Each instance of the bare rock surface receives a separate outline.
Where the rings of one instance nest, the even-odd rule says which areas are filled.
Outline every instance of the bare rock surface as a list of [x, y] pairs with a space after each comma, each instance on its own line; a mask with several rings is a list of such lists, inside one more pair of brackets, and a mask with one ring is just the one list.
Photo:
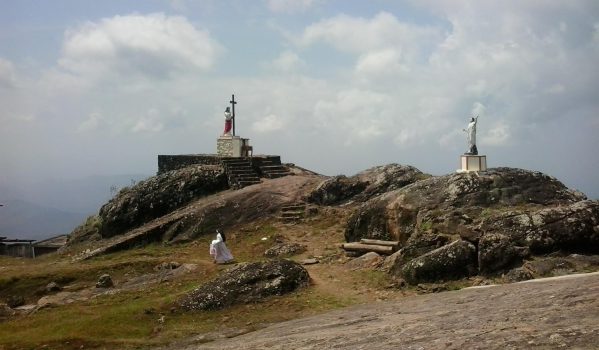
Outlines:
[[427, 178], [371, 198], [354, 211], [347, 221], [345, 232], [345, 241], [352, 242], [367, 238], [400, 241], [400, 253], [389, 268], [392, 273], [402, 275], [409, 283], [434, 282], [426, 278], [412, 278], [417, 271], [446, 271], [438, 274], [438, 279], [459, 278], [467, 273], [450, 273], [432, 259], [420, 259], [432, 251], [458, 239], [472, 243], [475, 260], [471, 265], [479, 275], [492, 275], [501, 273], [522, 265], [523, 261], [532, 257], [560, 251], [588, 254], [599, 253], [599, 201], [587, 200], [584, 194], [569, 189], [556, 179], [539, 172], [510, 168], [494, 168], [482, 173], [459, 173]]
[[134, 186], [124, 189], [100, 209], [99, 214], [101, 221], [100, 233], [102, 237], [109, 237], [121, 234], [144, 223], [168, 213], [188, 203], [192, 200], [224, 190], [228, 187], [226, 176], [223, 168], [219, 166], [198, 165], [167, 172], [140, 182]]
[[212, 233], [217, 229], [227, 229], [233, 226], [247, 223], [274, 215], [287, 203], [299, 201], [304, 194], [312, 190], [316, 185], [322, 181], [323, 177], [314, 175], [297, 175], [267, 180], [259, 184], [245, 187], [239, 190], [227, 190], [192, 201], [185, 206], [147, 223], [124, 234], [104, 239], [91, 243], [91, 247], [83, 251], [76, 252], [75, 260], [83, 260], [107, 253], [145, 245], [149, 242], [157, 241], [180, 242], [192, 240], [203, 234]]
[[595, 349], [599, 341], [599, 273], [594, 273], [530, 281], [505, 285], [471, 288], [461, 290], [414, 296], [392, 302], [382, 302], [347, 308], [311, 317], [275, 324], [260, 330], [228, 339], [220, 339], [211, 343], [182, 346], [178, 344], [177, 349], [193, 350], [198, 349], [319, 349], [535, 349]]
[[369, 252], [349, 261], [344, 265], [351, 269], [375, 269], [380, 267], [385, 259], [382, 256], [375, 252]]
[[293, 242], [280, 242], [282, 243], [277, 243], [265, 251], [264, 256], [271, 258], [286, 257], [298, 254], [306, 251], [306, 246], [299, 243]]
[[265, 262], [241, 263], [227, 271], [212, 281], [201, 286], [189, 293], [177, 302], [185, 310], [212, 310], [221, 309], [235, 304], [253, 302], [257, 302], [266, 297], [273, 295], [280, 295], [291, 292], [309, 283], [309, 275], [305, 268], [295, 262], [288, 260], [270, 260]]
[[396, 267], [392, 267], [392, 271], [399, 271], [401, 277], [411, 284], [417, 284], [423, 282], [432, 282], [440, 279], [443, 280], [460, 278], [476, 273], [476, 268], [475, 264], [476, 256], [476, 249], [474, 245], [466, 241], [458, 240], [434, 250], [409, 261], [400, 268]]
[[321, 205], [330, 205], [337, 204], [351, 199], [362, 202], [382, 193], [395, 190], [430, 176], [422, 172], [413, 166], [394, 164], [390, 164], [382, 166], [377, 166], [363, 171], [351, 177], [340, 175], [329, 178], [320, 183], [315, 189], [306, 196], [306, 201]]

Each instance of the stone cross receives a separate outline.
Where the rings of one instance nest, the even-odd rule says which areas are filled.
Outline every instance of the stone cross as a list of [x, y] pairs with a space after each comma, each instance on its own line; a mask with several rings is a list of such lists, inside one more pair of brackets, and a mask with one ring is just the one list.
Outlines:
[[230, 102], [232, 106], [232, 135], [235, 136], [235, 104], [237, 104], [237, 103], [234, 99], [234, 93]]

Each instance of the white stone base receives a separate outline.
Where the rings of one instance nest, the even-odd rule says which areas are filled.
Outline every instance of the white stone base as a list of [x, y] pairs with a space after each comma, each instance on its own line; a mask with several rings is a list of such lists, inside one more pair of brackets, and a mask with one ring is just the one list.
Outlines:
[[461, 169], [456, 170], [458, 172], [481, 171], [486, 171], [487, 169], [486, 155], [461, 155]]
[[224, 135], [217, 138], [217, 155], [223, 157], [246, 157], [250, 154], [248, 152], [251, 148], [249, 145], [249, 139], [245, 139], [238, 136]]

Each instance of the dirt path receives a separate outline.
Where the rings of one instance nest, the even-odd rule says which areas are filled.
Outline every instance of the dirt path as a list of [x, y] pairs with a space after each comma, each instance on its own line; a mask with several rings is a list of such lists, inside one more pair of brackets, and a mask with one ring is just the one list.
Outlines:
[[316, 316], [276, 324], [261, 330], [229, 339], [223, 339], [211, 343], [189, 346], [184, 349], [382, 349], [558, 349], [599, 349], [599, 273], [591, 273], [512, 284], [408, 297], [399, 301], [377, 303], [352, 307]]

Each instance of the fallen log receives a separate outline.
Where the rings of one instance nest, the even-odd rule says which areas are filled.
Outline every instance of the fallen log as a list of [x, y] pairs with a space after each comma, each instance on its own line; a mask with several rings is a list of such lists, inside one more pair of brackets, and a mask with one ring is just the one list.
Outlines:
[[370, 245], [390, 246], [396, 249], [399, 247], [399, 241], [388, 241], [372, 239], [364, 239], [364, 238], [360, 240], [360, 243]]
[[344, 243], [342, 246], [343, 249], [347, 251], [353, 251], [366, 253], [367, 252], [376, 252], [376, 253], [388, 255], [393, 254], [394, 250], [392, 246], [387, 246], [368, 244], [364, 244], [355, 242], [357, 243]]

